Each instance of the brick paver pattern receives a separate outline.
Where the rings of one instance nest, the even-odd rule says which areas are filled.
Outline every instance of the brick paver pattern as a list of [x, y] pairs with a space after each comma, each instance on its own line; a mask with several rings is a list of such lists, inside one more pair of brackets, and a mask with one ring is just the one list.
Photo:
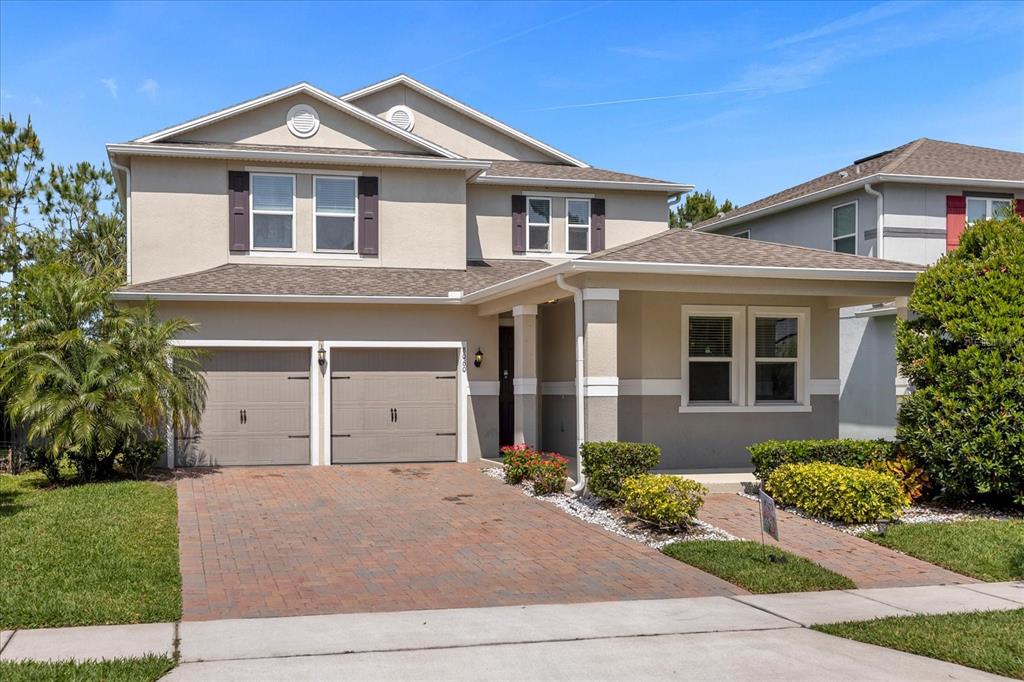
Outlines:
[[184, 619], [194, 620], [506, 605], [688, 597], [737, 594], [744, 590], [646, 547], [570, 517], [562, 511], [483, 474], [476, 465], [439, 464], [237, 468], [187, 474], [177, 482]]
[[[778, 514], [780, 541], [764, 535], [766, 542], [812, 561], [849, 578], [860, 588], [911, 586], [978, 582], [970, 578], [818, 523], [780, 510]], [[729, 493], [715, 493], [707, 496], [703, 507], [698, 516], [702, 520], [738, 537], [757, 541], [761, 539], [760, 505], [752, 499]]]

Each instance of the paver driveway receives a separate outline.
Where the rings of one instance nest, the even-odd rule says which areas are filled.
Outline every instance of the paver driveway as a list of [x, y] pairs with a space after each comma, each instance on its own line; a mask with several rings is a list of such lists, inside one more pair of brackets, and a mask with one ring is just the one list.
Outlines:
[[317, 467], [261, 467], [198, 472], [177, 482], [184, 619], [197, 620], [333, 613], [683, 597], [743, 593], [739, 588], [643, 546], [577, 520], [482, 473], [476, 465], [418, 464]]

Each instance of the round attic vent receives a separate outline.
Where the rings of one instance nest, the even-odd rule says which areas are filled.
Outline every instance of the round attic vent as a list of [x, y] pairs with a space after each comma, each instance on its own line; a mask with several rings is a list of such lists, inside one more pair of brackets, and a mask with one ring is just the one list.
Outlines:
[[318, 131], [320, 123], [318, 114], [314, 108], [305, 104], [300, 104], [292, 107], [288, 112], [287, 117], [287, 126], [291, 133], [300, 138], [307, 138], [312, 136]]
[[388, 110], [385, 118], [392, 124], [406, 131], [411, 131], [415, 124], [415, 118], [411, 109], [403, 105], [397, 105]]

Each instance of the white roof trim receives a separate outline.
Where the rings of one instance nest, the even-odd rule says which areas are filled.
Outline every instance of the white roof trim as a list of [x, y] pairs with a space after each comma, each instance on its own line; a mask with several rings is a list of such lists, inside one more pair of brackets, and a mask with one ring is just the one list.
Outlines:
[[394, 304], [433, 304], [458, 305], [462, 299], [451, 295], [441, 296], [373, 296], [339, 295], [275, 294], [167, 292], [121, 291], [112, 292], [111, 298], [115, 300], [172, 300], [177, 301], [240, 302], [343, 303]]
[[688, 192], [694, 189], [694, 185], [671, 183], [635, 181], [591, 180], [562, 178], [543, 178], [508, 176], [489, 176], [486, 171], [474, 178], [472, 182], [476, 184], [492, 184], [497, 185], [578, 187], [662, 191], [670, 193]]
[[226, 119], [290, 96], [297, 94], [305, 94], [320, 100], [365, 122], [417, 146], [434, 152], [448, 158], [464, 158], [443, 147], [398, 127], [306, 82], [301, 82], [294, 85], [185, 122], [135, 139], [133, 142], [144, 143], [158, 142], [220, 120]]
[[149, 156], [186, 158], [206, 158], [345, 165], [443, 168], [466, 169], [484, 169], [490, 167], [490, 162], [458, 158], [424, 157], [420, 158], [396, 157], [381, 155], [349, 155], [328, 153], [279, 151], [275, 150], [236, 150], [196, 145], [187, 145], [152, 143], [123, 143], [106, 145], [108, 155]]
[[694, 228], [699, 232], [713, 231], [723, 227], [763, 216], [769, 215], [857, 189], [870, 182], [897, 182], [919, 184], [953, 185], [958, 186], [1024, 188], [1024, 180], [967, 178], [943, 176], [928, 176], [893, 173], [876, 173], [857, 178], [845, 183], [816, 191], [754, 210], [737, 216], [725, 218], [710, 225]]
[[440, 92], [404, 74], [399, 75], [342, 95], [341, 99], [349, 102], [399, 84], [409, 87], [424, 95], [442, 103], [484, 124], [508, 135], [532, 147], [578, 167], [590, 167], [586, 163], [540, 141]]

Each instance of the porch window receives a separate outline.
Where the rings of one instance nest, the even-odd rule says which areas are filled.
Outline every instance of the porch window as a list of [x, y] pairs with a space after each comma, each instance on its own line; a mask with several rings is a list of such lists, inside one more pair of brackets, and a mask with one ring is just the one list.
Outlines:
[[741, 371], [740, 350], [742, 343], [742, 309], [704, 306], [692, 306], [684, 309], [683, 331], [684, 351], [684, 403], [690, 405], [730, 405], [738, 403]]
[[314, 180], [314, 189], [315, 251], [356, 252], [356, 177], [338, 177], [316, 176]]
[[254, 249], [289, 251], [294, 249], [294, 207], [295, 179], [293, 175], [270, 174], [252, 174], [251, 179], [251, 243]]
[[749, 399], [752, 405], [791, 404], [804, 404], [806, 400], [806, 389], [809, 367], [809, 335], [806, 327], [809, 314], [807, 308], [772, 308], [750, 307], [749, 312], [750, 345], [751, 349]]
[[975, 197], [967, 196], [967, 211], [966, 220], [967, 224], [971, 224], [976, 221], [1001, 217], [1011, 206], [1011, 199], [1007, 198]]
[[551, 207], [551, 199], [547, 198], [527, 197], [527, 251], [550, 251]]
[[591, 206], [589, 199], [571, 199], [566, 199], [567, 245], [567, 251], [575, 253], [586, 253], [590, 251]]
[[856, 255], [857, 207], [857, 201], [833, 207], [832, 211], [833, 217], [833, 251]]

